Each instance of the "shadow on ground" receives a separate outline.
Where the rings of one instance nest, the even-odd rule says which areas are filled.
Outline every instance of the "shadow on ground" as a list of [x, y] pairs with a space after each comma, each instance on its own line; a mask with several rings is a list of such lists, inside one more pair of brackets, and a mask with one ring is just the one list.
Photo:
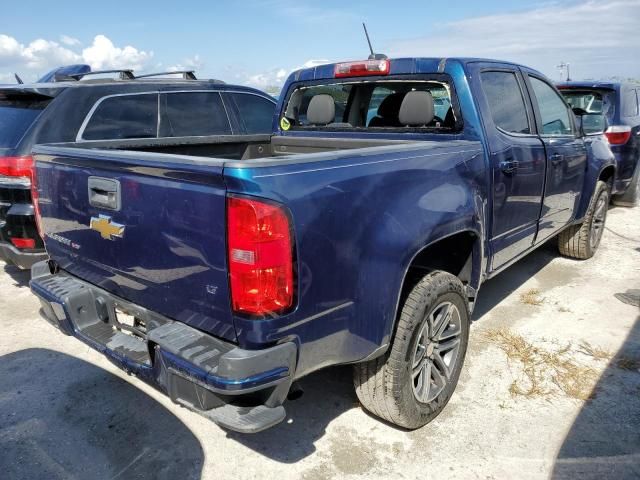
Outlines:
[[0, 470], [3, 479], [55, 479], [80, 478], [103, 479], [127, 478], [146, 479], [200, 479], [204, 458], [203, 450], [197, 438], [179, 419], [151, 397], [119, 378], [89, 363], [61, 353], [44, 349], [27, 349], [0, 357]]
[[557, 456], [552, 477], [554, 480], [575, 479], [592, 479], [613, 478], [621, 480], [640, 478], [640, 313], [624, 344], [603, 373], [595, 389], [595, 397], [584, 405], [571, 427]]
[[[300, 383], [306, 393], [301, 399], [287, 402], [285, 406], [287, 410], [287, 421], [267, 431], [254, 435], [242, 435], [231, 432], [227, 435], [242, 444], [274, 460], [285, 463], [293, 463], [315, 452], [314, 442], [323, 436], [329, 423], [352, 408], [359, 408], [352, 381], [352, 371], [350, 365], [326, 369], [315, 373], [303, 379]], [[556, 244], [552, 240], [483, 285], [474, 314], [474, 319], [478, 319], [497, 305], [506, 297], [558, 256]]]
[[305, 392], [301, 398], [286, 403], [287, 419], [282, 423], [270, 429], [254, 435], [246, 435], [229, 432], [228, 437], [274, 460], [284, 463], [293, 463], [310, 455], [315, 451], [315, 441], [324, 435], [328, 424], [348, 410], [357, 407], [357, 400], [352, 381], [352, 366], [341, 366], [328, 368], [310, 375], [301, 380], [300, 385]]
[[477, 320], [487, 313], [541, 270], [554, 259], [560, 255], [557, 248], [557, 243], [553, 238], [490, 280], [486, 281], [481, 287], [472, 317], [473, 322]]
[[3, 273], [13, 280], [13, 285], [17, 287], [28, 287], [31, 274], [30, 275], [30, 270], [22, 270], [15, 266], [3, 263], [0, 263], [0, 268], [3, 268]]

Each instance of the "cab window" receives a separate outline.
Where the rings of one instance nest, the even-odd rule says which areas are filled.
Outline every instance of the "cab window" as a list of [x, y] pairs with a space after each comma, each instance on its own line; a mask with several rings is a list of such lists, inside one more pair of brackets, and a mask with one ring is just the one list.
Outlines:
[[560, 95], [549, 85], [545, 82], [535, 77], [529, 76], [533, 90], [540, 114], [540, 119], [542, 126], [541, 134], [548, 136], [561, 136], [574, 135], [573, 127], [570, 119], [568, 106]]
[[[456, 131], [461, 127], [455, 115], [452, 89], [447, 81], [436, 79], [421, 81], [411, 80], [403, 81], [395, 80], [355, 81], [298, 87], [288, 98], [284, 115], [293, 129], [372, 130], [422, 130], [435, 133]], [[429, 114], [427, 123], [411, 127], [401, 123], [399, 114], [404, 99], [408, 92], [429, 92], [428, 100], [433, 102], [433, 118]], [[309, 119], [308, 113], [311, 102], [315, 97], [324, 97], [325, 103], [328, 97], [332, 105], [324, 105], [325, 113], [332, 114], [331, 118], [323, 117], [326, 123], [312, 123]]]
[[531, 133], [523, 94], [517, 79], [515, 73], [506, 71], [487, 71], [481, 73], [481, 79], [482, 87], [489, 105], [493, 121], [498, 128], [506, 132], [521, 134], [527, 134]]

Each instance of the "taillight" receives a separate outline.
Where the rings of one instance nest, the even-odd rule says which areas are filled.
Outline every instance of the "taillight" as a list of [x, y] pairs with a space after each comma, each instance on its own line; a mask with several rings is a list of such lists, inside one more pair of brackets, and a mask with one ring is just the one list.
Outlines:
[[385, 75], [389, 74], [390, 68], [390, 61], [387, 59], [380, 59], [378, 60], [368, 60], [351, 62], [339, 63], [335, 65], [334, 72], [334, 78], [367, 76], [376, 75]]
[[294, 294], [293, 245], [289, 216], [281, 206], [253, 199], [238, 197], [227, 197], [227, 241], [232, 307], [234, 311], [259, 316], [282, 313], [292, 307]]
[[34, 216], [37, 229], [40, 237], [44, 239], [44, 236], [41, 221], [41, 214], [39, 206], [38, 180], [35, 174], [35, 164], [32, 169], [31, 184], [31, 194], [32, 202], [34, 209]]
[[29, 156], [25, 156], [21, 157], [0, 157], [0, 175], [3, 175], [13, 177], [23, 177], [31, 179], [33, 175], [33, 159]]
[[18, 248], [23, 249], [34, 249], [35, 247], [35, 239], [10, 237], [10, 240], [13, 245]]
[[623, 145], [627, 143], [631, 136], [631, 126], [611, 126], [605, 131], [605, 135], [611, 145]]

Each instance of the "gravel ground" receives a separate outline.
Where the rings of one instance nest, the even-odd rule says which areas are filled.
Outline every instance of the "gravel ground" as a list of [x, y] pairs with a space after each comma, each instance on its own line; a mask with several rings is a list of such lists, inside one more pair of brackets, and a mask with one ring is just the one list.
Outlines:
[[304, 396], [287, 404], [287, 422], [261, 434], [245, 436], [225, 431], [197, 415], [175, 405], [158, 392], [113, 367], [108, 361], [73, 338], [63, 336], [38, 316], [38, 303], [28, 290], [28, 274], [0, 264], [0, 477], [10, 479], [106, 478], [302, 479], [349, 478], [640, 478], [640, 309], [637, 305], [640, 289], [640, 207], [633, 209], [611, 208], [602, 244], [595, 258], [581, 262], [558, 257], [554, 245], [546, 245], [483, 286], [472, 327], [470, 348], [458, 388], [444, 412], [431, 424], [415, 432], [400, 431], [371, 417], [359, 407], [351, 383], [351, 370], [347, 367], [326, 369], [303, 380]]

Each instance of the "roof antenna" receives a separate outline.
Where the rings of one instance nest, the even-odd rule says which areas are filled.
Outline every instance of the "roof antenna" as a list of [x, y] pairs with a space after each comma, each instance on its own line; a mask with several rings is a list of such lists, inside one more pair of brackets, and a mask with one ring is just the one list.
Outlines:
[[378, 54], [374, 53], [368, 32], [366, 26], [367, 25], [363, 22], [362, 24], [368, 44], [370, 50], [370, 54], [368, 58], [370, 60], [380, 60], [387, 59], [387, 56], [383, 54]]
[[24, 84], [23, 80], [20, 77], [17, 73], [14, 73], [15, 78], [18, 84]]

